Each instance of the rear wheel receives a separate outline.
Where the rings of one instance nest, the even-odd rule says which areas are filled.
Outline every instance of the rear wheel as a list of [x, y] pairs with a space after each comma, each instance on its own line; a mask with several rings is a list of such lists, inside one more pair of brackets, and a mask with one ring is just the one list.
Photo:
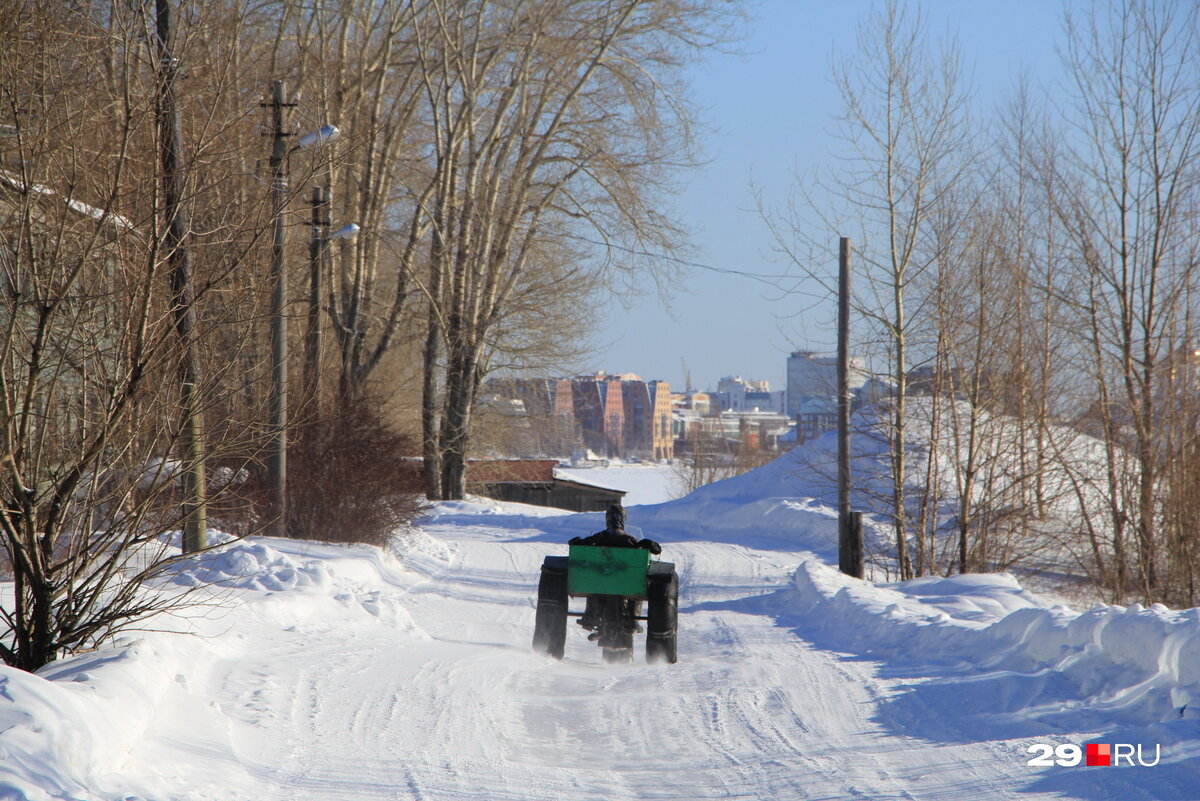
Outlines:
[[671, 574], [652, 576], [648, 586], [648, 597], [646, 658], [648, 663], [675, 663], [677, 659], [677, 628], [678, 578], [672, 569]]
[[622, 635], [622, 638], [627, 640], [627, 647], [603, 647], [603, 662], [611, 664], [625, 664], [633, 662], [633, 653], [632, 634]]
[[535, 652], [545, 654], [560, 660], [564, 656], [568, 605], [567, 578], [565, 571], [548, 568], [543, 566], [538, 588], [538, 598], [532, 647]]
[[600, 613], [600, 624], [598, 642], [602, 649], [604, 663], [615, 664], [631, 663], [633, 659], [632, 604], [625, 598], [618, 595], [604, 595], [596, 597]]

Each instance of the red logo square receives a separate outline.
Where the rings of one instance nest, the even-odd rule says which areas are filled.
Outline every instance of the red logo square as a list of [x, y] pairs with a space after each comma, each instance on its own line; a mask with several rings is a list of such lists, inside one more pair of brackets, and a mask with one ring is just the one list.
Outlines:
[[1086, 766], [1111, 766], [1111, 744], [1106, 744], [1090, 743], [1086, 745]]

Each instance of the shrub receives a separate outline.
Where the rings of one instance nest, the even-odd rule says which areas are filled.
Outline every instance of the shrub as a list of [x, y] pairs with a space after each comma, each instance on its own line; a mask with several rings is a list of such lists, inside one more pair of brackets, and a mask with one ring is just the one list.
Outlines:
[[406, 525], [427, 508], [421, 492], [420, 473], [410, 455], [417, 449], [412, 438], [389, 427], [370, 404], [363, 402], [296, 431], [288, 452], [288, 532], [293, 538], [384, 545], [397, 529]]

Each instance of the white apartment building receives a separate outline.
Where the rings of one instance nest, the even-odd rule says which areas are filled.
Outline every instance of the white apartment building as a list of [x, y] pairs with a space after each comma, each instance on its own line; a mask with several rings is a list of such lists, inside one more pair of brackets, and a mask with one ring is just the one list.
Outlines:
[[[808, 351], [799, 351], [791, 354], [787, 362], [787, 391], [786, 414], [794, 419], [802, 412], [805, 399], [835, 399], [837, 395], [837, 358]], [[849, 386], [852, 392], [866, 384], [869, 378], [862, 359], [850, 357]]]

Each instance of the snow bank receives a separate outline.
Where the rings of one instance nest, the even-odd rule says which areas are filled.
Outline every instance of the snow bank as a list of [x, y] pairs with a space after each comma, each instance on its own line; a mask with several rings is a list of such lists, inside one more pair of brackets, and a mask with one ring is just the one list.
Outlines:
[[197, 656], [197, 643], [182, 637], [169, 648], [158, 648], [144, 641], [55, 664], [34, 675], [0, 665], [0, 731], [4, 734], [0, 752], [0, 797], [38, 800], [54, 798], [90, 798], [97, 777], [118, 773], [130, 749], [145, 735], [167, 690]]
[[314, 588], [327, 590], [333, 583], [325, 563], [311, 559], [299, 561], [260, 541], [248, 540], [231, 547], [206, 553], [186, 563], [172, 573], [171, 582], [186, 587], [196, 587], [208, 585], [252, 590], [279, 591]]
[[291, 632], [309, 621], [317, 626], [382, 625], [424, 638], [403, 604], [403, 583], [413, 580], [393, 554], [368, 546], [345, 546], [287, 540], [247, 539], [198, 555], [175, 566], [159, 583], [158, 592], [190, 593], [181, 614], [156, 619], [154, 625], [201, 635], [193, 636], [156, 632], [47, 665], [35, 675], [0, 665], [0, 798], [43, 799], [90, 799], [105, 783], [121, 784], [122, 768], [133, 746], [144, 738], [161, 714], [188, 714], [190, 726], [213, 732], [212, 742], [219, 742], [229, 725], [222, 712], [189, 691], [189, 686], [202, 687], [213, 663], [253, 644], [240, 637], [222, 637], [228, 625], [221, 610], [231, 604], [253, 604], [256, 615], [266, 625]]
[[657, 505], [637, 507], [630, 512], [630, 522], [638, 525], [652, 538], [665, 541], [696, 540], [734, 542], [741, 544], [814, 551], [828, 557], [836, 548], [837, 536], [836, 488], [822, 469], [814, 466], [811, 459], [823, 438], [795, 449], [750, 472], [701, 487], [681, 499]]
[[395, 554], [368, 545], [335, 545], [317, 542], [268, 538], [252, 538], [201, 554], [175, 568], [170, 574], [169, 582], [187, 588], [215, 587], [224, 591], [233, 590], [278, 594], [295, 611], [298, 607], [304, 618], [321, 614], [320, 601], [322, 597], [330, 598], [347, 608], [360, 610], [394, 627], [415, 633], [417, 629], [402, 601], [402, 592], [369, 588], [406, 584], [405, 570]]
[[806, 626], [838, 648], [885, 658], [957, 666], [967, 669], [1043, 676], [1051, 672], [1061, 680], [1058, 700], [1040, 698], [1044, 711], [1103, 710], [1112, 717], [1143, 724], [1200, 716], [1200, 608], [1174, 612], [1162, 606], [1100, 606], [1081, 614], [1061, 605], [1047, 606], [1006, 574], [923, 579], [892, 585], [875, 585], [846, 576], [832, 567], [810, 559], [799, 567], [793, 580]]

